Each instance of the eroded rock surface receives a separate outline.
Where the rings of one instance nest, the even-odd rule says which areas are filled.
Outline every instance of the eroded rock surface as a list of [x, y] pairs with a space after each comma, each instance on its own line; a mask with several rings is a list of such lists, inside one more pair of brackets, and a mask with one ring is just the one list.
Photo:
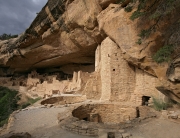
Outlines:
[[20, 38], [15, 39], [10, 41], [1, 42], [1, 65], [10, 67], [16, 70], [14, 71], [25, 71], [29, 70], [33, 68], [41, 68], [46, 67], [59, 66], [71, 63], [85, 64], [90, 63], [88, 64], [94, 63], [94, 53], [97, 46], [103, 39], [103, 35], [98, 32], [97, 26], [97, 22], [96, 17], [102, 10], [99, 4], [96, 0], [90, 1], [77, 0], [72, 2], [67, 5], [65, 1], [57, 0], [50, 0], [38, 15], [31, 25]]
[[3, 138], [32, 138], [32, 136], [27, 132], [25, 133], [16, 133], [8, 134], [4, 136], [1, 137]]

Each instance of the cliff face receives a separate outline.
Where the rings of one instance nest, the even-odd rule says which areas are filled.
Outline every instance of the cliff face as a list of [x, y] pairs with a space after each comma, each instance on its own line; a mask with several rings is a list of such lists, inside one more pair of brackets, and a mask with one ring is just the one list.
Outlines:
[[[102, 91], [107, 91], [107, 93], [100, 94], [101, 99], [108, 100], [106, 99], [116, 100], [120, 99], [133, 100], [138, 95], [138, 91], [148, 90], [150, 88], [150, 84], [144, 84], [144, 79], [152, 80], [153, 84], [153, 91], [157, 91], [155, 87], [169, 97], [179, 102], [180, 102], [179, 85], [179, 56], [174, 59], [170, 66], [166, 63], [157, 64], [151, 57], [168, 41], [175, 41], [179, 45], [178, 39], [176, 34], [179, 32], [177, 28], [173, 35], [168, 40], [169, 26], [173, 26], [178, 16], [179, 11], [175, 9], [172, 17], [167, 16], [158, 22], [159, 28], [140, 44], [137, 43], [139, 32], [145, 27], [154, 23], [144, 20], [137, 19], [133, 21], [129, 19], [133, 12], [125, 12], [124, 7], [128, 4], [129, 0], [121, 4], [115, 4], [117, 0], [49, 0], [42, 10], [37, 16], [25, 33], [17, 38], [0, 42], [1, 54], [0, 56], [1, 74], [12, 74], [13, 71], [18, 72], [26, 72], [35, 69], [55, 68], [71, 75], [75, 71], [81, 70], [85, 72], [100, 72], [98, 76], [100, 82], [102, 82], [102, 86], [98, 84], [97, 90]], [[89, 87], [88, 89], [87, 83], [84, 92], [88, 95]], [[93, 77], [87, 81], [93, 85]], [[115, 79], [112, 78], [114, 71], [117, 71]], [[118, 85], [120, 89], [113, 88], [115, 84]], [[138, 79], [137, 75], [140, 75], [142, 79]], [[147, 88], [140, 88], [142, 84]], [[133, 95], [135, 96], [128, 97], [128, 95]], [[111, 76], [107, 76], [107, 74], [111, 74]], [[149, 97], [151, 92], [150, 91], [148, 95]], [[112, 55], [113, 58], [109, 59]], [[115, 55], [118, 57], [113, 57]]]
[[71, 3], [59, 0], [50, 0], [38, 15], [31, 25], [20, 38], [14, 40], [14, 43], [4, 42], [1, 47], [2, 54], [1, 61], [2, 59], [1, 65], [8, 66], [16, 71], [24, 71], [36, 68], [52, 67], [56, 67], [71, 63], [76, 64], [93, 64], [95, 60], [94, 55], [95, 50], [98, 44], [100, 44], [104, 37], [98, 30], [97, 25], [97, 21], [96, 16], [100, 13], [102, 9], [97, 1], [75, 1]]

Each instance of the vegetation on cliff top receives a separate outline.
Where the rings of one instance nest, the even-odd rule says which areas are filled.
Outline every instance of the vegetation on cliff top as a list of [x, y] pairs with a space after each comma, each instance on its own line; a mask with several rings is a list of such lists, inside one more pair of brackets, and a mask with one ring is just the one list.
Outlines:
[[9, 39], [18, 37], [18, 35], [14, 35], [3, 33], [5, 34], [0, 35], [0, 40], [8, 40]]

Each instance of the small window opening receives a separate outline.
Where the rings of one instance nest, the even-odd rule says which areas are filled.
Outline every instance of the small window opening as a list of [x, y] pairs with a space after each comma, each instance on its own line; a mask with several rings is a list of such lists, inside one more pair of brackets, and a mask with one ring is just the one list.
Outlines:
[[146, 96], [142, 96], [142, 106], [148, 106], [149, 102], [149, 99], [152, 97]]

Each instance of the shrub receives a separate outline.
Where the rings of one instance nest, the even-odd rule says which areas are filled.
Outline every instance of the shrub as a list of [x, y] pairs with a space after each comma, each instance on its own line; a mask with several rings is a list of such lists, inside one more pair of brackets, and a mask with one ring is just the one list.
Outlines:
[[138, 35], [140, 38], [144, 38], [149, 36], [151, 32], [151, 29], [146, 29], [148, 30], [141, 30], [141, 33]]
[[9, 39], [18, 37], [18, 35], [5, 34], [5, 33], [1, 35], [0, 36], [0, 40], [8, 40]]
[[139, 17], [144, 15], [145, 13], [140, 11], [136, 11], [131, 15], [130, 19], [133, 20], [135, 20], [136, 18], [140, 18]]
[[8, 123], [9, 116], [7, 119], [0, 121], [0, 127], [5, 126], [3, 125]]
[[136, 43], [137, 44], [141, 45], [142, 43], [142, 41], [140, 37]]
[[157, 51], [153, 56], [153, 58], [152, 56], [153, 60], [157, 62], [157, 63], [168, 62], [170, 59], [170, 57], [174, 50], [174, 46], [172, 45], [166, 45], [164, 46]]
[[157, 99], [153, 97], [152, 100], [153, 98], [153, 105], [154, 109], [158, 111], [165, 110], [170, 107], [172, 107], [172, 103], [170, 102], [168, 102], [166, 103], [159, 99]]
[[[146, 38], [151, 34], [156, 32], [156, 31], [159, 27], [159, 22], [165, 19], [164, 17], [168, 18], [173, 15], [173, 12], [180, 7], [180, 2], [179, 4], [178, 0], [156, 0], [152, 1], [146, 0], [129, 0], [130, 3], [132, 3], [125, 8], [125, 11], [132, 11], [133, 8], [135, 8], [137, 9], [134, 12], [132, 14], [130, 18], [132, 20], [136, 20], [134, 19], [140, 18], [141, 21], [146, 20], [150, 22], [149, 26], [146, 26], [146, 28], [142, 29], [141, 33], [138, 35], [141, 39], [145, 39]], [[161, 58], [159, 62], [167, 61], [168, 60], [167, 58], [163, 59]], [[128, 7], [131, 5], [132, 7]], [[175, 44], [176, 43], [172, 44], [175, 45]], [[174, 21], [177, 22], [179, 21]], [[137, 6], [138, 6], [137, 8], [136, 7]]]
[[19, 108], [22, 109], [23, 109], [29, 106], [30, 105], [32, 104], [29, 103], [23, 103], [22, 106], [21, 104]]
[[4, 87], [1, 87], [0, 85], [0, 127], [4, 125], [5, 122], [6, 124], [10, 114], [14, 111], [18, 109], [18, 103], [17, 105], [18, 98], [17, 96], [18, 92], [13, 90], [8, 89]]
[[39, 97], [34, 99], [32, 98], [28, 98], [28, 101], [20, 105], [19, 104], [19, 109], [23, 109], [33, 104], [42, 98]]
[[25, 108], [30, 105], [34, 104], [36, 102], [42, 98], [31, 99], [33, 98], [28, 98], [28, 101], [20, 105], [18, 105], [18, 101], [21, 99], [18, 95], [18, 92], [13, 90], [11, 90], [7, 88], [0, 86], [0, 127], [1, 127], [8, 122], [9, 117], [12, 112], [16, 110]]
[[39, 97], [34, 99], [33, 98], [29, 98], [28, 102], [32, 105], [33, 104], [42, 98]]
[[124, 10], [127, 12], [131, 12], [133, 7], [131, 6], [127, 6], [127, 8], [126, 6]]

